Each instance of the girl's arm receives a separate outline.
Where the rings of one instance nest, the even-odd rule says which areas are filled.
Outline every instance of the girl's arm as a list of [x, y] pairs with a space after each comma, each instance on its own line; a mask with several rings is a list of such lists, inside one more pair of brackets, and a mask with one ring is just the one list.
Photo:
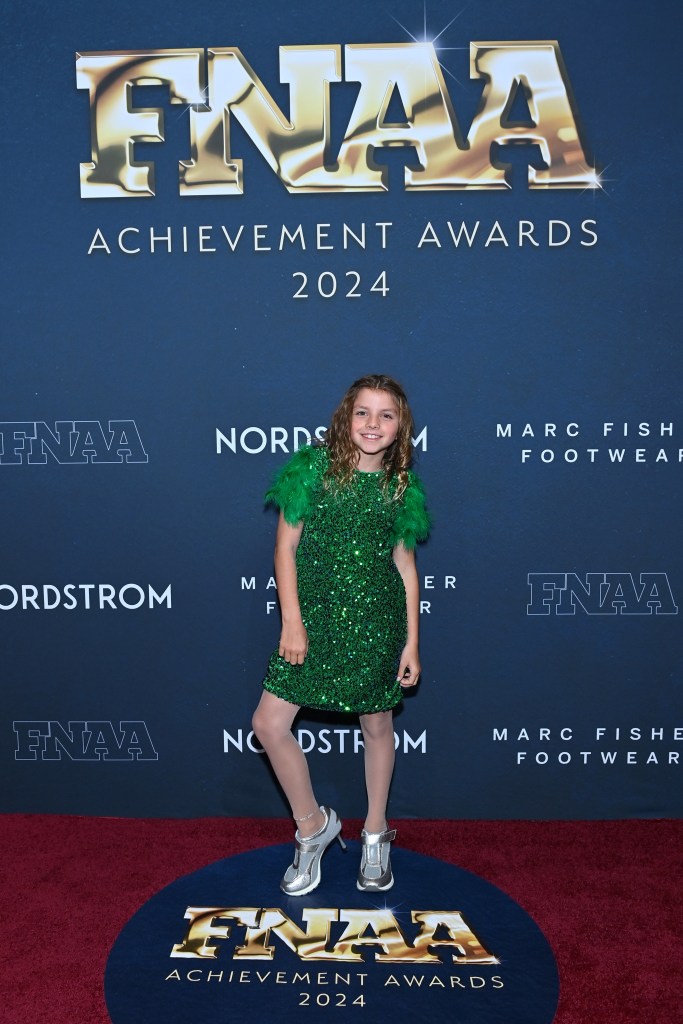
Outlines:
[[403, 580], [406, 596], [407, 622], [407, 635], [406, 644], [401, 655], [398, 671], [397, 679], [403, 687], [412, 687], [418, 682], [421, 670], [418, 647], [419, 627], [419, 587], [414, 550], [409, 550], [400, 543], [393, 548], [393, 559]]
[[308, 648], [308, 636], [302, 620], [298, 596], [296, 563], [295, 558], [303, 527], [303, 521], [294, 526], [286, 522], [282, 513], [280, 513], [277, 530], [274, 556], [275, 574], [282, 619], [282, 628], [279, 646], [279, 655], [290, 664], [303, 664]]

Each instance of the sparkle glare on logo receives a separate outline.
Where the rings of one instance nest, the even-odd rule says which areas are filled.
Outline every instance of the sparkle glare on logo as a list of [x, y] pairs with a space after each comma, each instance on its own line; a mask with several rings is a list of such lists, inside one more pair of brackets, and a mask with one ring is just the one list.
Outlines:
[[[463, 14], [466, 8], [464, 8], [451, 18], [445, 26], [434, 35], [429, 35], [427, 27], [427, 8], [426, 1], [423, 5], [423, 36], [420, 40], [414, 35], [392, 14], [389, 15], [395, 23], [404, 31], [411, 40], [417, 43], [422, 42], [431, 43], [437, 53], [444, 51], [463, 50], [469, 50], [469, 46], [464, 46], [460, 47], [437, 45], [437, 42], [457, 19]], [[443, 71], [453, 79], [462, 87], [462, 82], [439, 59], [439, 64]]]

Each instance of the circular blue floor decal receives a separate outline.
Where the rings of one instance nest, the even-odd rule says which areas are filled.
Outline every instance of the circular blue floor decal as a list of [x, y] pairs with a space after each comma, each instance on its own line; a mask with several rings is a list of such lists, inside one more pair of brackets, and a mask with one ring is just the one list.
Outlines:
[[551, 1024], [558, 999], [558, 979], [553, 953], [537, 925], [518, 904], [493, 885], [455, 866], [399, 848], [391, 852], [396, 884], [387, 893], [367, 894], [355, 888], [360, 845], [351, 842], [345, 855], [336, 844], [324, 855], [322, 884], [310, 895], [291, 899], [279, 890], [279, 880], [291, 858], [291, 846], [272, 846], [216, 862], [167, 886], [143, 905], [119, 935], [108, 960], [105, 983], [107, 1006], [113, 1024], [186, 1024], [194, 1022], [329, 1020], [332, 1011], [360, 1024], [384, 1024], [443, 1019], [456, 1024]]

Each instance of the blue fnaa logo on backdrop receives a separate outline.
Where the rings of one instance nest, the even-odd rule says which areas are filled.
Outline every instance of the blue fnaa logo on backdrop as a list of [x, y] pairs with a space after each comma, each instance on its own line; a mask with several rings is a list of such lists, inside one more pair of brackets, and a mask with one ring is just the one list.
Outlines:
[[550, 615], [554, 609], [555, 615], [575, 615], [578, 610], [588, 615], [612, 616], [621, 615], [675, 615], [679, 613], [671, 588], [667, 573], [640, 572], [588, 573], [582, 577], [575, 573], [528, 573], [530, 601], [527, 605], [527, 615]]
[[57, 721], [14, 721], [13, 726], [16, 737], [15, 759], [23, 761], [58, 761], [64, 759], [71, 761], [88, 762], [157, 761], [159, 756], [153, 745], [146, 723], [142, 721], [122, 721], [117, 724], [110, 721], [70, 721], [65, 725]]
[[148, 458], [135, 421], [127, 419], [102, 422], [97, 420], [74, 420], [58, 421], [52, 426], [43, 421], [19, 422], [0, 422], [0, 465], [42, 465], [52, 462], [65, 465], [128, 463], [148, 463]]

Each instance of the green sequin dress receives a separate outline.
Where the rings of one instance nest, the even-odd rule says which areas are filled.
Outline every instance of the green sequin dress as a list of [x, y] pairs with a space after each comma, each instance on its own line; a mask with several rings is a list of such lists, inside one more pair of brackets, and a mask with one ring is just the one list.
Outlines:
[[406, 638], [406, 601], [404, 585], [392, 557], [393, 547], [400, 542], [408, 549], [427, 537], [429, 526], [422, 485], [411, 471], [408, 486], [399, 501], [392, 500], [383, 487], [385, 472], [356, 472], [350, 485], [342, 489], [326, 487], [323, 478], [328, 465], [328, 452], [324, 446], [305, 447], [296, 452], [277, 476], [265, 499], [280, 508], [288, 524], [304, 523], [296, 557], [299, 603], [310, 644], [303, 665], [290, 665], [275, 651], [270, 659], [264, 687], [288, 702], [311, 708], [364, 714], [387, 710], [399, 703], [403, 694], [395, 675]]

